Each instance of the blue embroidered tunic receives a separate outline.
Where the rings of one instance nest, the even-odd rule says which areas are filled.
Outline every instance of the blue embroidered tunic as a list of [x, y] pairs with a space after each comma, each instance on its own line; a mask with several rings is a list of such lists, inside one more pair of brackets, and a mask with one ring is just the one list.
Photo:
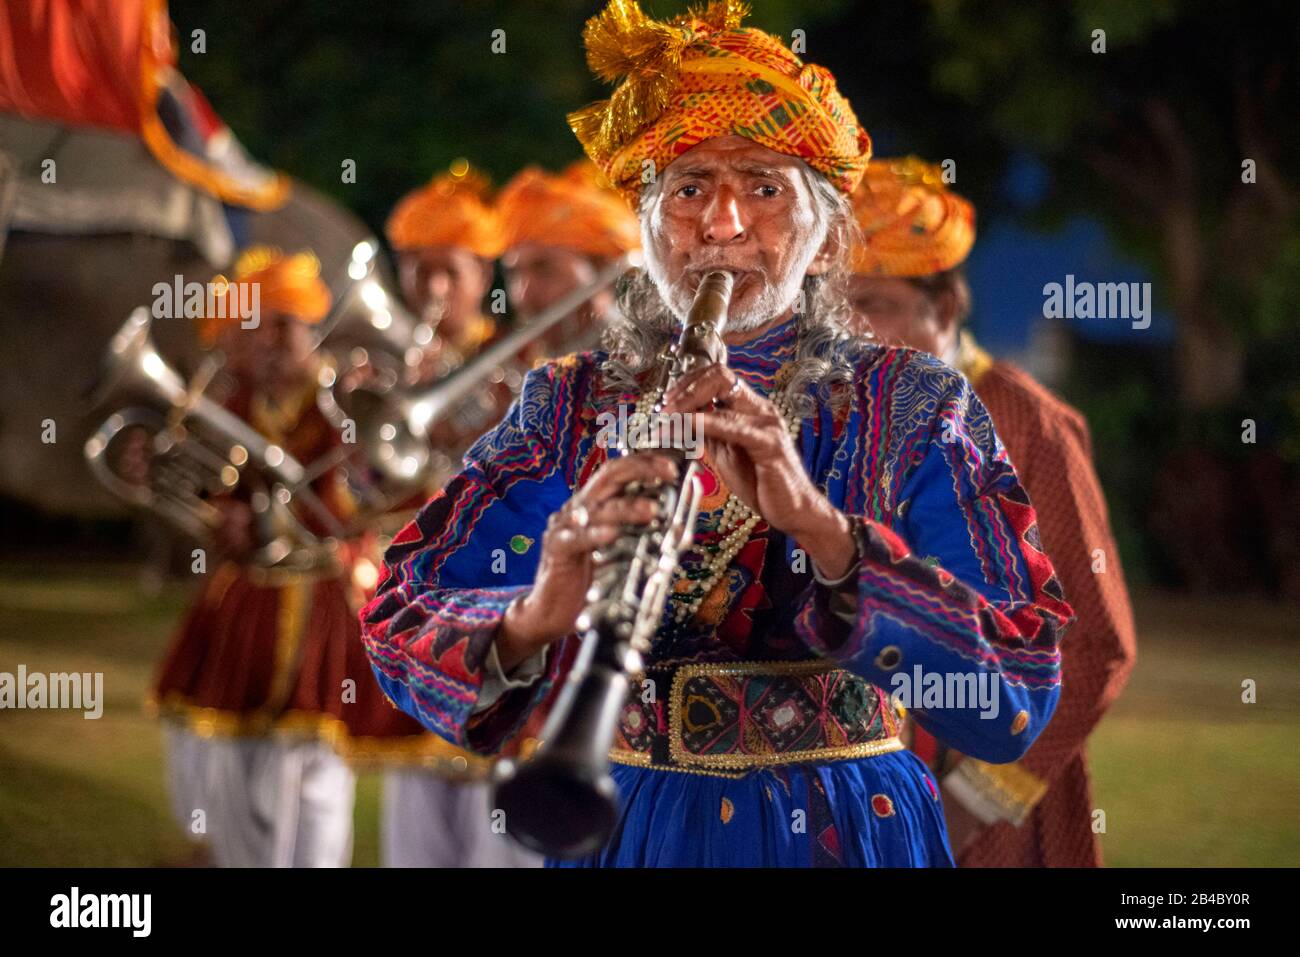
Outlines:
[[[671, 602], [645, 672], [671, 683], [625, 708], [613, 773], [622, 801], [617, 831], [603, 850], [579, 864], [635, 866], [951, 866], [938, 787], [920, 760], [889, 745], [898, 719], [886, 696], [904, 678], [958, 675], [988, 690], [984, 700], [923, 699], [916, 687], [909, 714], [937, 738], [986, 762], [1009, 762], [1021, 757], [1051, 717], [1059, 692], [1059, 638], [1072, 615], [1038, 539], [1034, 512], [982, 405], [964, 377], [925, 353], [852, 343], [855, 376], [834, 397], [812, 391], [816, 411], [802, 420], [798, 443], [807, 470], [832, 503], [858, 524], [866, 550], [850, 584], [833, 591], [817, 583], [797, 543], [761, 522], [689, 624], [671, 623]], [[550, 647], [543, 678], [479, 707], [487, 654], [508, 603], [532, 586], [546, 522], [606, 459], [600, 428], [636, 397], [601, 387], [601, 352], [555, 360], [532, 371], [506, 418], [467, 452], [463, 468], [392, 542], [376, 597], [362, 612], [364, 642], [380, 685], [398, 706], [445, 739], [483, 754], [497, 753], [549, 697], [573, 659], [576, 635]], [[792, 320], [729, 352], [728, 364], [756, 390], [769, 395], [796, 354], [797, 323]], [[696, 545], [713, 540], [726, 489], [708, 475]], [[748, 676], [754, 662], [783, 677]]]

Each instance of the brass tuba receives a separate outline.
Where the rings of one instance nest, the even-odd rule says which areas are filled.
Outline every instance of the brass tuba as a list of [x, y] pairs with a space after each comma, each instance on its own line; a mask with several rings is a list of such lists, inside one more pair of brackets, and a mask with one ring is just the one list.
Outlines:
[[[242, 485], [249, 490], [258, 544], [252, 560], [259, 565], [308, 569], [333, 563], [337, 539], [345, 537], [345, 530], [310, 488], [311, 474], [283, 448], [267, 440], [243, 420], [203, 394], [207, 381], [188, 383], [160, 357], [152, 339], [149, 310], [138, 307], [111, 340], [105, 364], [91, 400], [94, 406], [119, 405], [85, 443], [84, 452], [92, 473], [109, 490], [124, 501], [158, 515], [181, 532], [200, 542], [209, 541], [221, 517], [208, 498], [229, 492]], [[124, 462], [126, 437], [134, 431], [144, 432], [143, 469], [135, 472]], [[312, 533], [306, 522], [308, 515], [327, 531], [325, 537]]]

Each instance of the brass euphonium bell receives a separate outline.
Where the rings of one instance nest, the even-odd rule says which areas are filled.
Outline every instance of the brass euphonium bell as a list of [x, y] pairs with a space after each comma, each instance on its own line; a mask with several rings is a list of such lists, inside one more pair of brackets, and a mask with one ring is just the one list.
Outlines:
[[[144, 307], [136, 309], [111, 340], [100, 378], [89, 399], [95, 407], [119, 405], [86, 443], [84, 451], [93, 475], [109, 490], [124, 501], [157, 514], [182, 533], [204, 543], [209, 540], [221, 518], [209, 498], [229, 493], [242, 484], [249, 490], [258, 541], [253, 561], [262, 565], [315, 567], [333, 559], [334, 537], [343, 537], [344, 530], [309, 487], [310, 473], [283, 448], [267, 440], [242, 419], [203, 394], [204, 384], [189, 384], [161, 358], [151, 337], [151, 313]], [[122, 445], [133, 430], [143, 432], [143, 474], [129, 474]], [[309, 514], [328, 536], [314, 535], [303, 521]]]

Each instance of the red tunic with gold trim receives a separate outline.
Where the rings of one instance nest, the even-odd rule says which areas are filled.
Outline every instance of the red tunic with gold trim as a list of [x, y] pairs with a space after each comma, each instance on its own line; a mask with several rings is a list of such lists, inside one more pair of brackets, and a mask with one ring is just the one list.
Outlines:
[[[983, 829], [957, 861], [962, 866], [1100, 866], [1102, 851], [1092, 827], [1093, 808], [1086, 757], [1086, 739], [1125, 684], [1136, 660], [1135, 626], [1102, 491], [1093, 467], [1089, 432], [1083, 416], [1010, 362], [993, 361], [966, 333], [957, 365], [967, 375], [989, 413], [1037, 513], [1042, 541], [1078, 619], [1062, 644], [1062, 692], [1052, 721], [1019, 762], [998, 766], [964, 757], [949, 773], [961, 777], [960, 786], [1003, 819]], [[922, 756], [951, 767], [955, 752], [944, 758], [923, 730], [917, 729], [915, 746]]]
[[[272, 570], [226, 561], [210, 572], [163, 661], [150, 702], [162, 716], [182, 722], [200, 734], [239, 735], [287, 734], [321, 738], [349, 759], [403, 759], [434, 761], [453, 750], [391, 704], [374, 680], [358, 633], [357, 610], [367, 597], [352, 579], [356, 562], [368, 559], [366, 541], [343, 543], [337, 565], [311, 572]], [[233, 397], [229, 408], [306, 465], [335, 447], [339, 438], [314, 405], [314, 387], [304, 390], [287, 412], [276, 415], [244, 394]], [[331, 514], [344, 519], [353, 506], [337, 468], [318, 479], [312, 486]]]

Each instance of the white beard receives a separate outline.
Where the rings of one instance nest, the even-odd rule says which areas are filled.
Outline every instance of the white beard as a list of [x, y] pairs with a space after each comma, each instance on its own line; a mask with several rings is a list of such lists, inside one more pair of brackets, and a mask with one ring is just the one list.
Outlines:
[[[767, 272], [750, 273], [761, 281], [761, 288], [742, 311], [738, 311], [736, 302], [731, 303], [724, 333], [746, 333], [760, 328], [781, 314], [795, 302], [802, 288], [806, 271], [824, 241], [824, 231], [813, 228], [806, 232], [801, 254], [792, 264], [788, 273], [775, 283]], [[672, 314], [680, 321], [684, 321], [694, 300], [695, 291], [688, 287], [685, 275], [674, 282], [669, 279], [664, 262], [658, 255], [657, 238], [648, 217], [642, 217], [642, 232], [644, 265], [660, 296]], [[708, 268], [708, 262], [700, 262], [694, 268]], [[723, 255], [718, 254], [719, 262], [725, 262]]]
[[[781, 314], [795, 302], [800, 292], [808, 262], [803, 262], [801, 268], [791, 270], [779, 283], [774, 283], [766, 272], [750, 273], [762, 283], [758, 293], [750, 298], [742, 310], [735, 301], [731, 304], [724, 333], [746, 333], [760, 328]], [[652, 253], [645, 256], [647, 270], [665, 304], [677, 319], [684, 321], [694, 300], [695, 293], [688, 285], [684, 277], [676, 282], [669, 282], [661, 263]]]

